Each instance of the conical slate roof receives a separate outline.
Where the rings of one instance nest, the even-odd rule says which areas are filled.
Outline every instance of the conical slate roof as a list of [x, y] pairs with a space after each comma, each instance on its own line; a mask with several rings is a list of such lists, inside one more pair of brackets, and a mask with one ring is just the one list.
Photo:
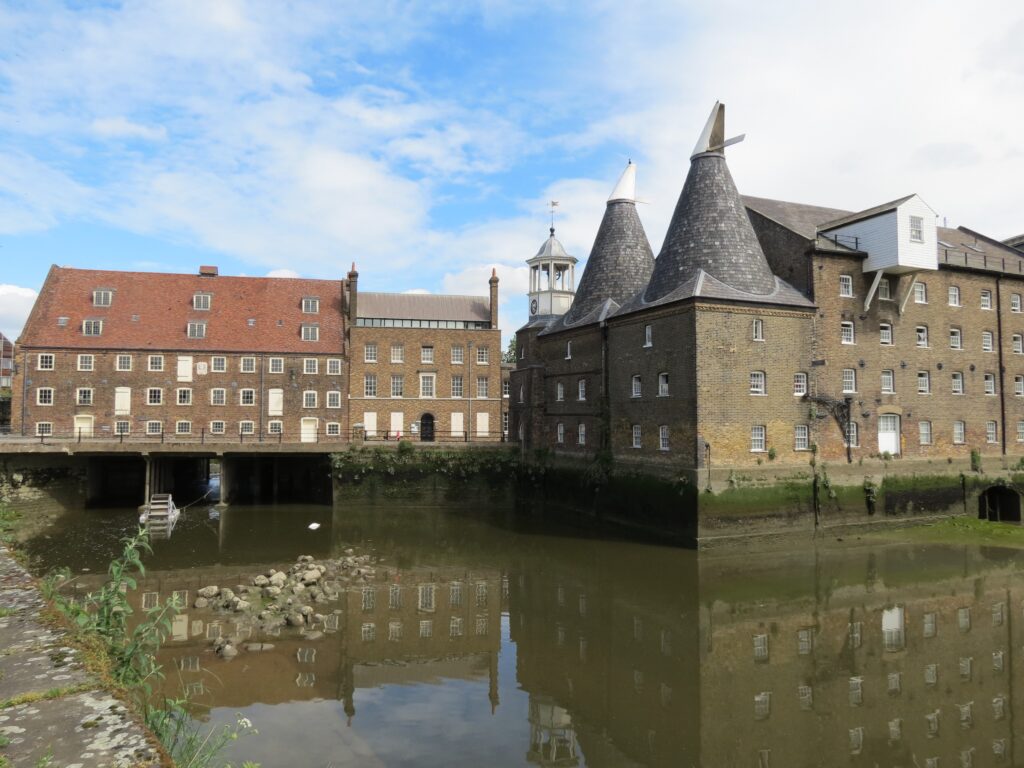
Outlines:
[[764, 296], [777, 292], [777, 281], [768, 264], [726, 163], [724, 153], [724, 105], [717, 102], [691, 159], [691, 166], [643, 299], [649, 303], [668, 295], [703, 272], [730, 288], [742, 293]]
[[644, 289], [650, 278], [654, 265], [653, 253], [636, 209], [635, 198], [635, 166], [630, 162], [607, 203], [605, 212], [571, 307], [565, 319], [567, 325], [579, 323], [610, 299], [617, 307]]

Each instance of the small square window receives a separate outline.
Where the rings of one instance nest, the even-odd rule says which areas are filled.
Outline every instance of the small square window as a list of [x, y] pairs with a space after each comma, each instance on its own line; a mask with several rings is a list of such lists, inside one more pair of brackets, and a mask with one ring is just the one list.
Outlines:
[[316, 408], [318, 404], [318, 393], [315, 391], [303, 391], [303, 408]]
[[131, 355], [117, 355], [115, 365], [117, 371], [127, 372], [132, 370], [132, 359]]
[[489, 363], [489, 347], [477, 347], [477, 364], [481, 364], [481, 365]]
[[224, 434], [226, 429], [226, 423], [221, 420], [215, 420], [210, 423], [210, 432], [213, 434]]
[[274, 374], [280, 374], [284, 372], [284, 359], [279, 357], [269, 358], [268, 367], [268, 372]]
[[84, 320], [82, 325], [83, 335], [86, 336], [98, 336], [102, 335], [103, 321], [101, 320], [91, 319], [93, 320]]
[[94, 355], [90, 354], [80, 354], [77, 359], [77, 367], [79, 371], [94, 371]]
[[150, 355], [148, 358], [148, 370], [151, 372], [162, 372], [164, 369], [164, 359], [163, 355]]
[[249, 388], [244, 388], [239, 391], [239, 404], [243, 406], [251, 406], [255, 405], [256, 395], [255, 389]]
[[426, 346], [421, 346], [421, 363], [434, 363], [434, 347], [425, 345]]
[[108, 289], [99, 289], [93, 291], [93, 306], [100, 307], [109, 307], [112, 303], [112, 291]]
[[206, 322], [189, 322], [187, 326], [187, 334], [189, 338], [198, 339], [202, 339], [206, 337]]
[[242, 435], [251, 435], [255, 433], [255, 422], [247, 420], [239, 422], [239, 433]]
[[315, 342], [319, 340], [319, 327], [316, 325], [303, 324], [301, 328], [301, 337], [303, 341]]
[[191, 427], [191, 422], [186, 420], [176, 421], [176, 426], [175, 430], [176, 434], [190, 434], [192, 430]]
[[242, 357], [240, 360], [240, 373], [256, 373], [256, 357]]
[[303, 373], [306, 375], [314, 375], [318, 374], [318, 360], [314, 358], [305, 358], [303, 362]]
[[54, 402], [54, 389], [49, 387], [42, 387], [37, 389], [36, 405], [45, 406], [52, 406]]
[[319, 298], [307, 297], [302, 299], [302, 312], [306, 314], [317, 314], [319, 311]]
[[341, 359], [335, 358], [331, 358], [326, 361], [327, 375], [334, 376], [341, 375], [342, 369], [342, 363]]
[[146, 433], [149, 435], [157, 435], [162, 434], [163, 430], [162, 422], [158, 421], [146, 421]]
[[211, 358], [211, 371], [217, 373], [222, 372], [226, 372], [226, 357], [222, 356], [215, 356]]
[[198, 310], [210, 310], [211, 306], [211, 294], [198, 293], [193, 296], [193, 309]]
[[220, 406], [226, 405], [226, 389], [222, 388], [214, 388], [210, 390], [211, 401], [211, 405]]
[[147, 391], [147, 405], [162, 405], [163, 400], [162, 396], [163, 390], [159, 388], [149, 388]]

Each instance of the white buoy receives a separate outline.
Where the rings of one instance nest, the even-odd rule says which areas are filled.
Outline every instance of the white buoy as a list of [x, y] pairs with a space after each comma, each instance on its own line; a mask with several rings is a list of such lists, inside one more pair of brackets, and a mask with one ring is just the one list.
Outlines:
[[315, 530], [319, 529], [320, 525], [320, 523], [318, 523], [314, 522], [314, 523], [309, 524], [308, 528], [311, 530]]

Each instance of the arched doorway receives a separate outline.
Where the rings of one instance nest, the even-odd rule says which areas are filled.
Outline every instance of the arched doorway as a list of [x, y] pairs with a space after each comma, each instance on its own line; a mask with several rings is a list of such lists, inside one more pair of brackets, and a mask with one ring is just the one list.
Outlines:
[[1021, 498], [1018, 492], [1005, 486], [992, 486], [981, 493], [979, 497], [979, 518], [993, 521], [1014, 522], [1021, 523]]
[[435, 419], [433, 415], [429, 413], [425, 413], [420, 418], [420, 440], [426, 442], [432, 442], [435, 438]]

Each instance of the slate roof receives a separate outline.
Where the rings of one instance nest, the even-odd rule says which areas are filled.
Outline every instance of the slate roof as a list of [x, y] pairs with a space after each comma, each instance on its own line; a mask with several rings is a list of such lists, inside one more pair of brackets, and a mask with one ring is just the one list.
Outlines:
[[[343, 349], [344, 325], [342, 302], [343, 281], [335, 280], [217, 276], [76, 269], [52, 266], [19, 339], [21, 345], [33, 347], [100, 349], [129, 349], [221, 351], [340, 353]], [[114, 294], [110, 307], [93, 307], [93, 290], [110, 289]], [[82, 324], [85, 319], [103, 319], [101, 336], [83, 336]], [[188, 322], [207, 321], [206, 338], [199, 339], [187, 337]], [[198, 292], [212, 294], [210, 311], [193, 310], [193, 296]], [[302, 324], [319, 325], [319, 341], [301, 341]], [[302, 298], [319, 298], [319, 314], [302, 313]], [[58, 325], [58, 318], [67, 318], [66, 325]]]
[[752, 294], [736, 288], [701, 270], [696, 273], [669, 293], [657, 299], [648, 301], [643, 293], [636, 295], [613, 314], [618, 316], [687, 299], [703, 299], [812, 308], [816, 305], [796, 289], [773, 274], [773, 288], [769, 293], [759, 294]]
[[777, 281], [768, 264], [727, 166], [724, 155], [716, 152], [706, 152], [694, 156], [682, 191], [644, 297], [648, 304], [657, 302], [696, 278], [701, 271], [739, 292], [752, 296], [776, 294]]
[[359, 291], [357, 302], [357, 316], [362, 318], [407, 319], [465, 321], [477, 321], [490, 322], [489, 296], [474, 296], [365, 292]]
[[747, 207], [795, 232], [809, 240], [815, 240], [820, 224], [847, 216], [854, 212], [826, 207], [748, 196], [743, 195], [742, 199]]
[[915, 196], [911, 194], [895, 200], [857, 212], [852, 213], [839, 217], [835, 219], [823, 222], [819, 225], [818, 229], [822, 231], [833, 229], [870, 218], [893, 210], [903, 203]]
[[567, 260], [574, 264], [577, 262], [577, 259], [566, 252], [563, 246], [555, 236], [555, 229], [551, 226], [549, 237], [542, 245], [535, 256], [529, 261], [538, 260]]
[[609, 201], [572, 304], [568, 312], [556, 320], [544, 333], [599, 321], [646, 287], [654, 267], [653, 253], [638, 215], [634, 201], [618, 198]]
[[1007, 245], [1024, 251], [1024, 233], [1007, 239], [1002, 242]]

